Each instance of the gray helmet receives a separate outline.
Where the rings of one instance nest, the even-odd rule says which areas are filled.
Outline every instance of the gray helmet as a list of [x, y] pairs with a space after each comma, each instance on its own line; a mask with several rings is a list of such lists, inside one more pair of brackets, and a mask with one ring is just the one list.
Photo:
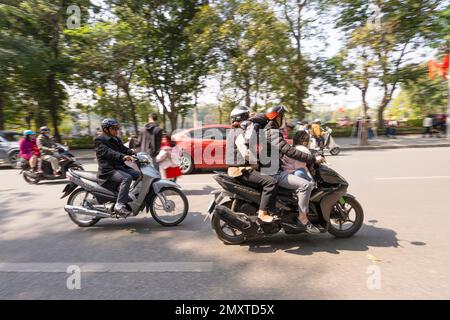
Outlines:
[[40, 133], [49, 133], [51, 131], [50, 128], [47, 127], [47, 126], [44, 126], [40, 127]]
[[249, 117], [250, 111], [247, 107], [243, 106], [239, 106], [235, 108], [234, 108], [231, 113], [230, 116], [231, 122], [241, 122], [248, 119]]
[[119, 127], [119, 122], [114, 119], [107, 118], [102, 121], [101, 126], [102, 130], [109, 129], [107, 128], [114, 127]]

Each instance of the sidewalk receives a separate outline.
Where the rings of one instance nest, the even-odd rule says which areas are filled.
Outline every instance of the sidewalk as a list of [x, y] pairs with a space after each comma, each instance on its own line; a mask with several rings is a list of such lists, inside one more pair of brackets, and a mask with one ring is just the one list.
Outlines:
[[450, 147], [450, 142], [446, 137], [438, 138], [425, 138], [420, 135], [401, 135], [393, 139], [382, 136], [369, 140], [369, 146], [359, 146], [357, 139], [352, 137], [340, 138], [335, 138], [336, 143], [339, 144], [342, 150], [360, 150], [383, 149], [415, 148], [444, 147]]
[[[420, 135], [405, 135], [403, 136], [398, 136], [394, 139], [389, 139], [383, 136], [375, 139], [369, 140], [369, 145], [364, 147], [358, 146], [358, 142], [356, 138], [351, 137], [341, 138], [335, 138], [336, 143], [340, 145], [341, 150], [362, 150], [385, 149], [414, 148], [444, 147], [450, 147], [450, 141], [445, 138], [424, 138]], [[78, 150], [72, 150], [72, 153], [80, 160], [90, 160], [95, 159], [95, 151], [92, 149], [82, 149]]]

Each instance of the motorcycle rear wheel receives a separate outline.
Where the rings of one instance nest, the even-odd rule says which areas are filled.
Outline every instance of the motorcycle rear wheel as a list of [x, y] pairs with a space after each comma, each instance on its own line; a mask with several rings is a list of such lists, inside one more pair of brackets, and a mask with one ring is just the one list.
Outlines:
[[[67, 203], [68, 205], [85, 207], [84, 203], [90, 195], [92, 201], [96, 197], [89, 192], [83, 189], [79, 188], [73, 192], [69, 197]], [[76, 224], [81, 227], [89, 227], [94, 225], [102, 219], [89, 216], [85, 216], [76, 214], [68, 213], [70, 219]], [[83, 217], [88, 217], [85, 219], [81, 218]], [[81, 203], [79, 202], [81, 198]]]
[[341, 151], [339, 147], [335, 147], [330, 150], [330, 154], [334, 156], [338, 155], [340, 152]]
[[[328, 225], [328, 232], [337, 238], [347, 238], [352, 237], [355, 233], [359, 231], [363, 223], [364, 219], [364, 215], [362, 207], [359, 203], [355, 198], [349, 197], [344, 196], [345, 204], [341, 205], [338, 201], [333, 208], [333, 210], [336, 210], [334, 214], [330, 217], [330, 222]], [[347, 221], [351, 223], [350, 227], [346, 229], [341, 228]], [[345, 218], [342, 214], [338, 213], [339, 209], [343, 209], [347, 216]], [[353, 220], [349, 217], [349, 213], [354, 212], [354, 216]]]
[[40, 180], [37, 175], [38, 174], [34, 174], [36, 175], [36, 178], [34, 178], [28, 175], [28, 173], [24, 171], [22, 174], [25, 181], [30, 184], [38, 184]]
[[[211, 223], [214, 230], [217, 236], [224, 244], [231, 245], [235, 245], [239, 244], [244, 243], [246, 239], [243, 233], [238, 230], [233, 228], [219, 218], [214, 214], [212, 218], [212, 222]], [[233, 201], [228, 201], [220, 205], [222, 205], [230, 209], [232, 208]], [[226, 232], [227, 229], [231, 234]]]

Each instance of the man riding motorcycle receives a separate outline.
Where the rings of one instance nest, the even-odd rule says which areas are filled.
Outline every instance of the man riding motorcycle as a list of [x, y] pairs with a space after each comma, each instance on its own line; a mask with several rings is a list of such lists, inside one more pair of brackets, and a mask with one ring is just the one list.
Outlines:
[[42, 156], [42, 160], [49, 162], [52, 166], [53, 174], [56, 177], [61, 175], [60, 169], [59, 160], [53, 155], [56, 150], [57, 152], [57, 146], [54, 140], [50, 135], [50, 130], [47, 126], [40, 127], [40, 134], [37, 140], [37, 145], [39, 149]]
[[276, 180], [272, 177], [268, 175], [262, 175], [258, 170], [257, 166], [249, 164], [249, 158], [244, 156], [239, 159], [237, 155], [240, 147], [246, 148], [242, 144], [245, 142], [239, 140], [239, 135], [243, 135], [248, 124], [250, 111], [247, 107], [240, 106], [234, 109], [233, 109], [230, 115], [232, 127], [233, 129], [231, 134], [227, 135], [227, 146], [230, 146], [230, 152], [232, 149], [232, 153], [227, 152], [228, 175], [232, 177], [236, 178], [244, 183], [250, 183], [262, 187], [262, 191], [258, 214], [259, 221], [265, 223], [270, 223], [273, 221], [273, 217], [267, 211], [274, 209], [269, 207], [274, 204], [277, 190]]
[[292, 146], [284, 139], [282, 134], [279, 129], [283, 122], [286, 109], [282, 106], [275, 106], [268, 109], [266, 113], [266, 117], [269, 121], [264, 129], [267, 142], [267, 146], [270, 153], [279, 156], [277, 164], [273, 163], [265, 163], [266, 168], [270, 165], [270, 170], [272, 175], [277, 181], [279, 187], [296, 190], [298, 198], [299, 212], [298, 221], [290, 227], [315, 234], [320, 233], [319, 229], [309, 222], [307, 215], [309, 208], [309, 199], [312, 191], [315, 185], [313, 181], [310, 181], [281, 170], [281, 160], [283, 155], [308, 164], [320, 163], [325, 161], [322, 156], [316, 157], [298, 150]]
[[129, 192], [132, 181], [139, 177], [140, 173], [127, 166], [124, 161], [132, 161], [134, 152], [130, 149], [124, 146], [118, 135], [120, 127], [119, 123], [113, 119], [104, 119], [101, 124], [102, 131], [103, 133], [94, 139], [95, 149], [99, 168], [98, 173], [99, 183], [102, 185], [109, 181], [120, 185], [117, 201], [113, 211], [122, 216], [128, 216], [132, 212], [126, 207], [126, 203], [130, 202]]
[[321, 120], [316, 118], [311, 126], [311, 134], [312, 136], [316, 141], [318, 147], [323, 147], [325, 142], [324, 135], [327, 133], [323, 131], [321, 127]]

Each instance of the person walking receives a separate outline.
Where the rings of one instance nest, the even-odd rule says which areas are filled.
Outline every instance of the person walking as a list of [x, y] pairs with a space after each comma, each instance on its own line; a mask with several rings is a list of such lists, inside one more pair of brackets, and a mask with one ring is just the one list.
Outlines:
[[176, 182], [177, 178], [181, 176], [182, 174], [181, 170], [179, 165], [182, 152], [171, 139], [169, 135], [163, 134], [161, 145], [161, 149], [156, 157], [156, 161], [158, 162], [163, 178], [173, 180], [171, 181]]
[[431, 139], [432, 136], [433, 138], [432, 126], [433, 124], [433, 120], [431, 115], [429, 114], [424, 118], [423, 122], [423, 126], [424, 130], [422, 135], [424, 138], [427, 133]]
[[138, 140], [136, 144], [137, 151], [141, 152], [145, 152], [149, 154], [152, 158], [155, 169], [159, 171], [159, 167], [156, 157], [159, 153], [161, 148], [162, 134], [163, 132], [158, 123], [158, 115], [155, 113], [151, 113], [148, 118], [148, 122], [140, 132]]

